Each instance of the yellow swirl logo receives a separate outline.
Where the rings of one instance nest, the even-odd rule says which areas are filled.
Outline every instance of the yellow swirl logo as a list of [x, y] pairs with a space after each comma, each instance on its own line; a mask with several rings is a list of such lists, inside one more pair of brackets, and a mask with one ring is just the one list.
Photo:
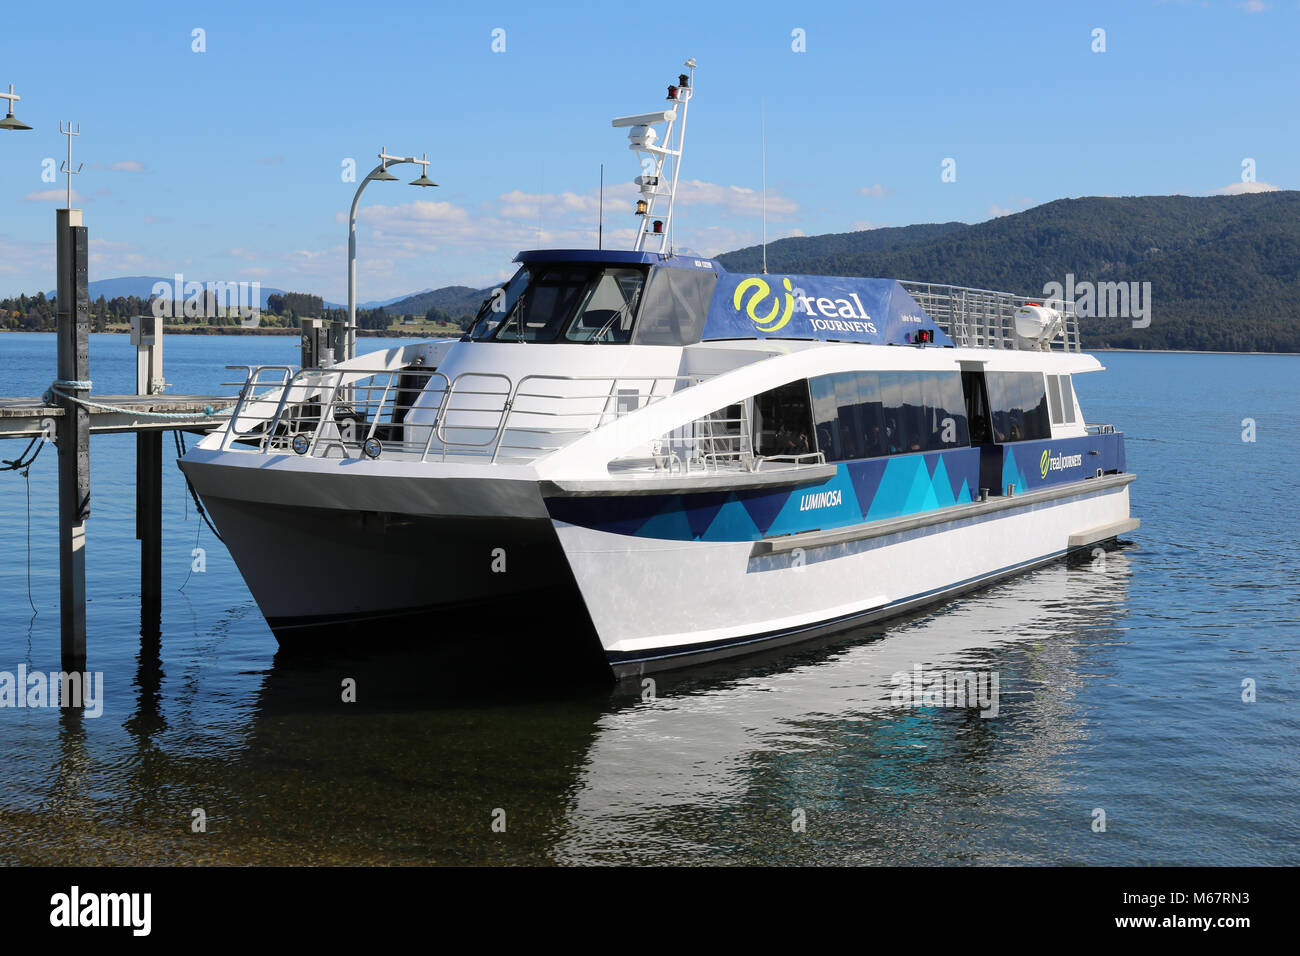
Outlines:
[[1040, 458], [1040, 476], [1045, 478], [1048, 472], [1050, 464], [1050, 449], [1045, 449]]
[[770, 285], [763, 278], [751, 277], [739, 283], [733, 295], [733, 305], [738, 311], [742, 311], [742, 300], [747, 292], [753, 290], [743, 310], [760, 331], [766, 333], [776, 332], [787, 324], [793, 314], [794, 300], [790, 278], [783, 279], [785, 304], [782, 311], [779, 297], [774, 301], [766, 315], [759, 315], [758, 308], [771, 293]]

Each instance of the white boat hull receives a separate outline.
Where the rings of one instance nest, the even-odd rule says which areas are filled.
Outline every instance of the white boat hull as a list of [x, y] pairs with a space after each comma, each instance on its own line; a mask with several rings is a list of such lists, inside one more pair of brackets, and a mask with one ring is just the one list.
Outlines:
[[[623, 677], [753, 651], [896, 615], [1029, 569], [1105, 540], [1079, 545], [1080, 535], [1088, 530], [1128, 526], [1129, 500], [1127, 483], [1093, 491], [1082, 482], [1076, 493], [1047, 502], [1036, 502], [883, 535], [755, 555], [754, 542], [675, 541], [619, 534], [558, 522], [556, 531], [612, 668]], [[979, 509], [968, 506], [951, 510], [955, 514]]]

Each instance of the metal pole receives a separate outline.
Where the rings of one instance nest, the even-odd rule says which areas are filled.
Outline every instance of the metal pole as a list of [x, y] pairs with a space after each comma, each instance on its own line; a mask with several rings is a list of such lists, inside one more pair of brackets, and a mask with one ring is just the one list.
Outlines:
[[[90, 511], [89, 480], [89, 409], [66, 397], [56, 396], [65, 411], [57, 422], [60, 600], [62, 669], [68, 672], [85, 670], [86, 649], [85, 526]], [[89, 312], [87, 236], [80, 209], [58, 209], [56, 213], [57, 285], [57, 373], [61, 392], [83, 399], [89, 390], [75, 385], [88, 381], [88, 334]]]
[[[161, 573], [162, 431], [137, 433], [137, 486], [136, 533], [141, 545], [140, 583], [141, 617], [141, 636], [146, 639], [157, 638], [161, 632]], [[157, 395], [163, 387], [162, 348], [163, 322], [161, 316], [133, 317], [133, 340], [137, 347], [137, 395]]]
[[344, 337], [343, 359], [355, 359], [356, 351], [356, 219], [359, 202], [366, 185], [389, 166], [417, 162], [413, 157], [396, 157], [380, 163], [361, 181], [352, 201], [349, 218], [348, 263], [348, 313], [346, 333]]
[[[406, 164], [417, 164], [422, 166], [422, 175], [411, 185], [424, 186], [438, 185], [427, 178], [428, 162], [426, 153], [424, 158], [389, 156], [382, 147], [380, 153], [381, 162], [361, 182], [354, 196], [349, 215], [348, 271], [348, 308], [347, 329], [342, 343], [343, 360], [355, 358], [356, 352], [356, 216], [361, 195], [366, 185], [392, 166]], [[383, 179], [392, 179], [390, 175]]]

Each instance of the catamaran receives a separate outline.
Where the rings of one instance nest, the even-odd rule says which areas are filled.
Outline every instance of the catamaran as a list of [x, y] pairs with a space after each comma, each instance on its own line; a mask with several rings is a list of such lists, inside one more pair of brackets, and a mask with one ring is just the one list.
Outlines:
[[[468, 334], [359, 355], [322, 367], [250, 366], [228, 423], [207, 435], [180, 460], [280, 644], [310, 645], [343, 632], [369, 644], [398, 632], [432, 642], [447, 639], [453, 612], [561, 601], [585, 622], [577, 631], [536, 630], [536, 641], [594, 641], [614, 674], [625, 677], [780, 646], [911, 611], [1082, 551], [1106, 546], [1133, 529], [1123, 434], [1112, 425], [1087, 424], [1072, 379], [1103, 367], [1081, 350], [1077, 319], [1069, 303], [1033, 301], [1013, 294], [897, 279], [729, 272], [718, 262], [674, 247], [673, 212], [695, 70], [690, 60], [660, 110], [615, 119], [641, 163], [632, 249], [521, 251], [513, 278], [486, 298]], [[498, 635], [458, 624], [458, 636], [492, 647]]]

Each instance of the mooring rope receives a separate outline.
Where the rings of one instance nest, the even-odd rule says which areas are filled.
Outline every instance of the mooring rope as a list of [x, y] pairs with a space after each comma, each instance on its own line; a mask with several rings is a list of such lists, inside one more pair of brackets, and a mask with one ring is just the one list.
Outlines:
[[[217, 539], [224, 544], [224, 539], [211, 522], [188, 476], [182, 472], [189, 492], [198, 513]], [[178, 430], [173, 433], [177, 448], [178, 458], [183, 457], [186, 451], [182, 433]]]
[[[196, 412], [158, 412], [118, 407], [85, 399], [68, 393], [63, 389], [90, 390], [92, 381], [64, 380], [55, 379], [43, 397], [47, 403], [52, 401], [52, 396], [58, 396], [79, 405], [127, 415], [169, 419], [192, 419], [196, 417]], [[231, 410], [236, 406], [232, 405], [215, 410], [211, 405], [205, 405], [202, 414], [208, 417], [215, 416]]]

